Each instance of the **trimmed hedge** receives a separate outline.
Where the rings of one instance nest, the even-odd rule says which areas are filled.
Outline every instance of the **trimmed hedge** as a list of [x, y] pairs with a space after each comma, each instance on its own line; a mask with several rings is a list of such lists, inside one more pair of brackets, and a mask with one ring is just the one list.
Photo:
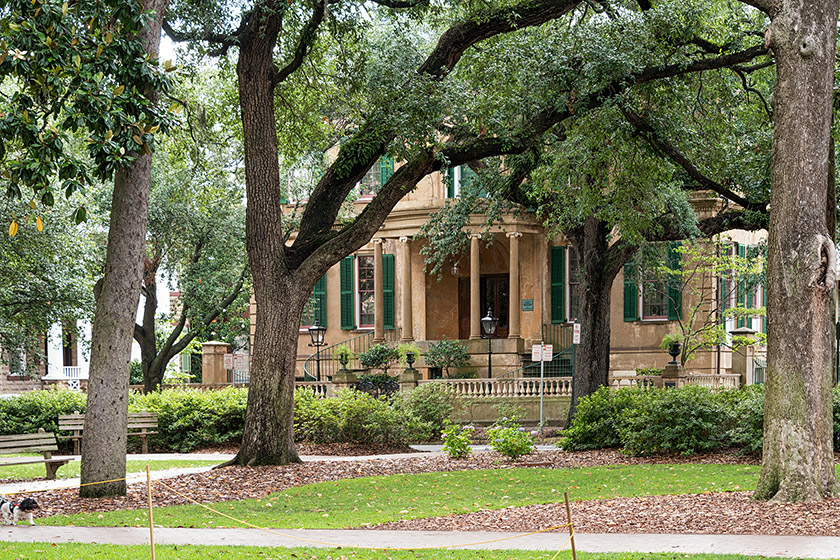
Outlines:
[[48, 432], [57, 432], [57, 420], [59, 415], [85, 411], [86, 405], [86, 394], [65, 389], [50, 389], [25, 392], [18, 396], [0, 399], [0, 435], [5, 435], [35, 433], [41, 428]]

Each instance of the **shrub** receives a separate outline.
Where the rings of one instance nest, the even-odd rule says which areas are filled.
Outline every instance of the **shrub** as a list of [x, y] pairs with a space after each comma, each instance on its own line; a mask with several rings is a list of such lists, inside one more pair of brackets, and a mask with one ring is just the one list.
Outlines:
[[679, 389], [646, 391], [643, 398], [636, 401], [634, 408], [624, 408], [618, 432], [626, 452], [637, 455], [647, 455], [655, 453], [676, 453], [684, 455], [718, 450], [727, 444], [727, 426], [731, 425], [731, 414], [711, 390], [696, 386], [687, 386]]
[[159, 421], [158, 435], [149, 437], [150, 444], [180, 452], [188, 452], [200, 447], [241, 441], [247, 400], [247, 389], [229, 387], [224, 389], [203, 392], [193, 389], [168, 389], [147, 394], [133, 393], [130, 398], [129, 407], [131, 411], [147, 410], [158, 413]]
[[451, 417], [454, 410], [455, 400], [454, 388], [450, 385], [439, 383], [428, 383], [406, 392], [399, 392], [394, 402], [395, 406], [403, 409], [429, 426], [429, 431], [422, 439], [427, 440], [434, 438], [443, 431], [445, 422]]
[[449, 372], [449, 368], [457, 369], [469, 366], [472, 362], [464, 344], [457, 340], [448, 340], [445, 337], [439, 341], [430, 345], [428, 351], [425, 356], [425, 362], [427, 366], [443, 369], [445, 377], [450, 377]]
[[473, 453], [470, 446], [471, 440], [471, 435], [474, 430], [473, 426], [461, 426], [453, 423], [449, 420], [445, 420], [443, 429], [441, 435], [443, 442], [443, 450], [452, 458], [462, 459]]
[[504, 417], [502, 423], [498, 423], [489, 428], [487, 432], [492, 449], [514, 460], [520, 457], [531, 453], [534, 448], [534, 439], [535, 435], [528, 432], [514, 421]]
[[628, 389], [612, 390], [606, 387], [602, 387], [593, 394], [579, 399], [576, 411], [570, 427], [563, 431], [563, 438], [558, 442], [558, 446], [567, 451], [573, 451], [620, 447], [622, 443], [619, 432], [623, 417], [623, 412], [627, 409], [632, 409], [640, 398], [653, 389], [636, 388]]
[[[740, 448], [746, 453], [761, 453], [763, 444], [764, 385], [752, 385], [739, 390], [721, 392], [720, 397], [726, 405], [731, 408], [731, 425], [727, 431], [728, 444]], [[837, 391], [835, 390], [834, 404], [835, 420], [838, 413], [838, 406]], [[835, 443], [837, 436], [837, 432], [835, 428]]]
[[398, 348], [392, 348], [384, 343], [380, 343], [369, 348], [365, 351], [359, 354], [358, 357], [360, 364], [363, 368], [374, 369], [378, 369], [385, 375], [388, 369], [400, 360], [400, 354]]
[[[50, 389], [27, 392], [15, 397], [0, 400], [0, 435], [5, 435], [35, 433], [41, 428], [48, 432], [57, 432], [57, 421], [59, 415], [85, 411], [86, 403], [86, 394], [79, 391], [74, 391], [66, 389]], [[69, 435], [69, 431], [64, 434]]]
[[132, 360], [130, 363], [130, 376], [129, 385], [143, 385], [144, 381], [142, 363], [140, 360]]
[[295, 393], [295, 436], [297, 441], [310, 441], [316, 443], [334, 443], [338, 442], [361, 443], [405, 443], [416, 439], [430, 430], [429, 425], [405, 410], [399, 409], [386, 400], [378, 399], [366, 393], [350, 389], [338, 391], [335, 397], [327, 398], [316, 398], [310, 389], [300, 389]]

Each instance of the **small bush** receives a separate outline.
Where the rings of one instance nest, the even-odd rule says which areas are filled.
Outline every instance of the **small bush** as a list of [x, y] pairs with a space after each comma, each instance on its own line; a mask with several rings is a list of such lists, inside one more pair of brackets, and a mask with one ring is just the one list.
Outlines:
[[535, 434], [531, 434], [524, 428], [520, 426], [514, 421], [504, 418], [502, 424], [497, 424], [491, 427], [487, 430], [491, 448], [501, 454], [515, 460], [522, 456], [529, 454], [533, 451]]
[[460, 459], [468, 456], [473, 453], [470, 446], [471, 440], [471, 435], [474, 430], [474, 426], [459, 426], [446, 419], [441, 435], [443, 442], [443, 450], [452, 458]]
[[[744, 453], [761, 453], [763, 444], [764, 385], [752, 385], [742, 389], [722, 392], [720, 396], [724, 403], [731, 408], [731, 425], [727, 431], [728, 445], [741, 448]], [[835, 446], [837, 439], [837, 423], [838, 405], [838, 393], [835, 389], [834, 395], [835, 427]]]
[[557, 445], [566, 451], [573, 451], [619, 447], [623, 445], [619, 432], [624, 416], [624, 411], [635, 407], [637, 401], [653, 389], [640, 389], [640, 388], [612, 390], [606, 387], [602, 387], [593, 394], [579, 399], [575, 415], [570, 427], [563, 431], [563, 437]]
[[430, 430], [423, 439], [428, 440], [433, 438], [440, 434], [444, 429], [445, 422], [451, 417], [454, 410], [455, 400], [454, 388], [450, 385], [441, 383], [428, 383], [406, 392], [401, 392], [396, 395], [395, 406], [403, 409], [430, 426]]
[[430, 344], [429, 349], [425, 356], [425, 362], [428, 366], [442, 369], [445, 377], [450, 377], [449, 368], [457, 369], [466, 367], [472, 364], [471, 358], [464, 344], [457, 340], [449, 340], [444, 337], [439, 342]]
[[364, 368], [380, 370], [382, 374], [387, 374], [387, 370], [401, 359], [399, 349], [390, 347], [386, 343], [381, 343], [370, 347], [358, 355], [360, 365]]

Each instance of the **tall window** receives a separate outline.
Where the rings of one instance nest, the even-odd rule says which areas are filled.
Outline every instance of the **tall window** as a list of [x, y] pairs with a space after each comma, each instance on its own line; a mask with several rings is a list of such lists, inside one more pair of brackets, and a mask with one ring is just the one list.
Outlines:
[[569, 271], [568, 279], [569, 297], [569, 320], [574, 322], [580, 315], [580, 279], [581, 275], [579, 258], [575, 247], [569, 247], [568, 255]]
[[[655, 261], [640, 267], [638, 259], [632, 259], [624, 264], [624, 321], [635, 321], [639, 319], [657, 319], [678, 320], [681, 314], [682, 300], [679, 277], [666, 274], [661, 271]], [[662, 244], [661, 262], [666, 264], [671, 271], [678, 271], [681, 267], [681, 256], [677, 248], [679, 243]]]
[[372, 197], [380, 190], [381, 186], [385, 184], [393, 173], [394, 168], [392, 159], [386, 156], [382, 156], [368, 171], [359, 183], [359, 197]]
[[460, 197], [462, 189], [470, 186], [477, 178], [477, 175], [469, 166], [458, 166], [447, 169], [446, 188], [447, 198], [455, 198]]
[[374, 307], [374, 257], [369, 255], [358, 256], [358, 284], [357, 288], [359, 307], [359, 327], [370, 327], [374, 325], [374, 318], [375, 314]]
[[646, 268], [643, 272], [642, 301], [642, 319], [654, 319], [656, 318], [667, 319], [668, 315], [668, 293], [666, 279], [654, 269]]

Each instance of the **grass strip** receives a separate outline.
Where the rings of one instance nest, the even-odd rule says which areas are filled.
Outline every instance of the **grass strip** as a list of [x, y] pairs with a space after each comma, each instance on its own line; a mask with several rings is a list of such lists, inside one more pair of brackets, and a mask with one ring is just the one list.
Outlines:
[[[395, 560], [553, 560], [557, 551], [493, 550], [389, 550], [294, 548], [290, 549], [265, 547], [166, 545], [156, 547], [157, 559], [200, 560], [291, 559], [324, 560], [380, 560], [384, 558]], [[23, 543], [0, 543], [0, 556], [17, 560], [97, 560], [117, 558], [124, 560], [147, 560], [150, 556], [149, 547], [135, 545]], [[578, 553], [579, 560], [673, 560], [677, 558], [689, 560], [766, 560], [768, 557], [733, 555], [710, 554], [638, 553]], [[557, 560], [571, 560], [571, 554], [567, 549], [556, 556]]]
[[[677, 465], [636, 465], [565, 469], [546, 469], [528, 468], [443, 472], [408, 475], [403, 474], [352, 479], [306, 485], [271, 494], [267, 498], [217, 503], [211, 508], [260, 527], [330, 529], [356, 527], [396, 520], [421, 518], [562, 501], [563, 492], [568, 492], [572, 500], [606, 499], [616, 497], [695, 493], [754, 489], [760, 471], [758, 466], [681, 464]], [[154, 508], [155, 524], [164, 527], [237, 527], [242, 525], [195, 505]], [[144, 509], [83, 515], [57, 516], [39, 520], [39, 524], [59, 525], [126, 526], [144, 525], [148, 516]], [[159, 484], [154, 491], [159, 494], [167, 491]], [[259, 475], [255, 470], [255, 484]]]

